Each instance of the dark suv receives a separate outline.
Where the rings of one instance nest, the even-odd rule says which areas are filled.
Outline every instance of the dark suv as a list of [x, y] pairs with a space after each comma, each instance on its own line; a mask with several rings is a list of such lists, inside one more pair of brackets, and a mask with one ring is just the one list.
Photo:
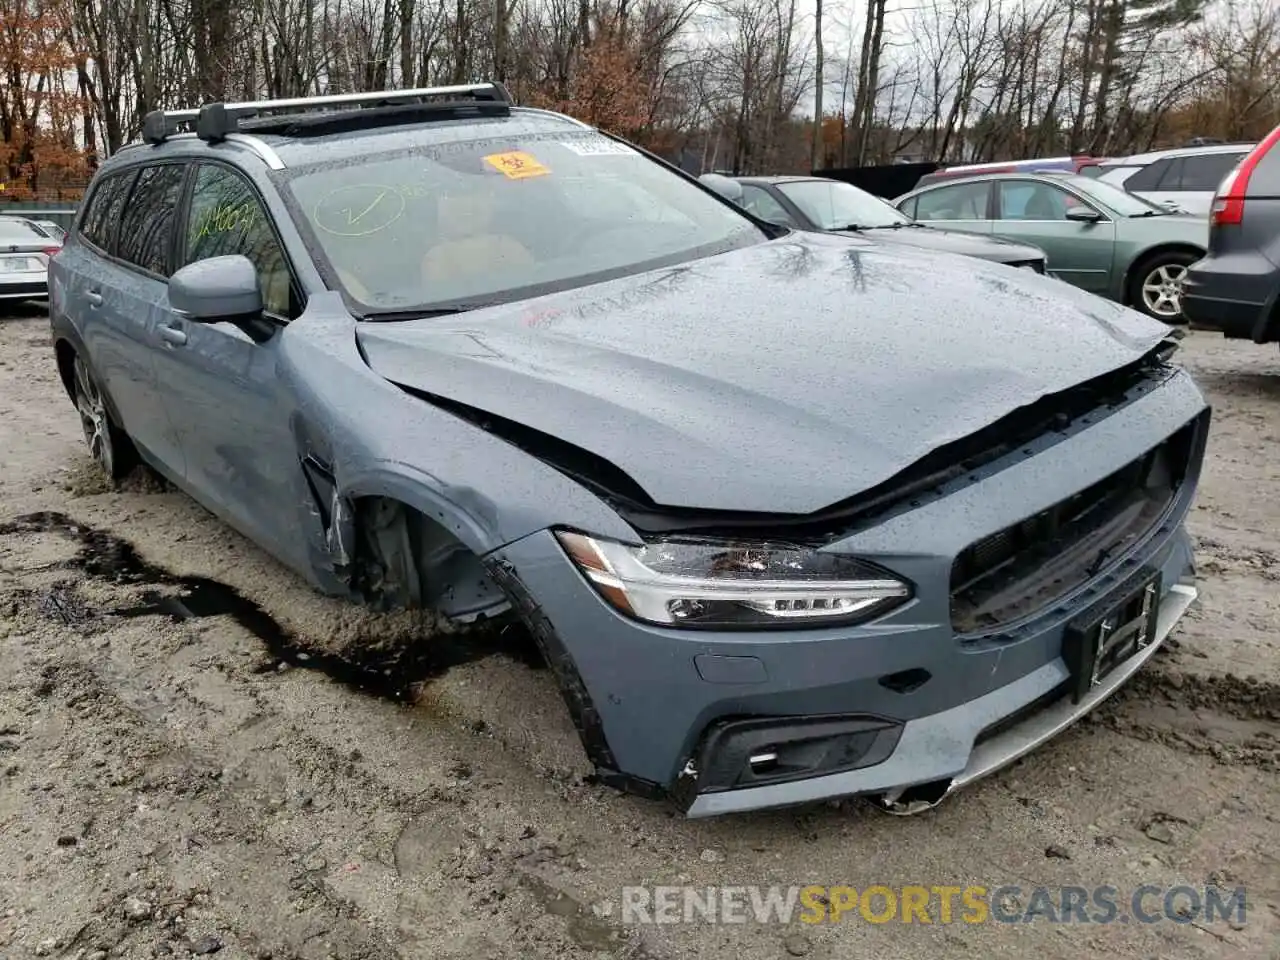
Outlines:
[[1193, 324], [1222, 332], [1229, 339], [1250, 339], [1260, 344], [1280, 341], [1280, 127], [1276, 128], [1253, 149], [1221, 183], [1213, 202], [1207, 255], [1187, 270], [1182, 301], [1184, 313]]

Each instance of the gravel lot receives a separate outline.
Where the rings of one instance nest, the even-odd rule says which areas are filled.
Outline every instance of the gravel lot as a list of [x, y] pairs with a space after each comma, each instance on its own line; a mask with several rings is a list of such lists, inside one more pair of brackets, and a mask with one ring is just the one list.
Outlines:
[[[414, 617], [375, 617], [323, 599], [182, 495], [143, 475], [110, 492], [86, 455], [72, 408], [56, 380], [46, 317], [31, 309], [0, 325], [0, 958], [204, 955], [287, 958], [687, 957], [748, 959], [788, 957], [1280, 957], [1280, 440], [1280, 354], [1193, 331], [1182, 354], [1216, 405], [1209, 460], [1194, 520], [1204, 580], [1200, 604], [1130, 688], [1047, 748], [918, 818], [894, 819], [857, 802], [708, 822], [686, 822], [662, 805], [622, 796], [589, 781], [562, 705], [515, 629], [475, 650], [425, 639]], [[872, 924], [851, 913], [836, 925], [691, 924], [627, 926], [601, 914], [628, 883], [926, 885], [1113, 885], [1125, 894], [1140, 884], [1247, 887], [1248, 922]], [[195, 618], [166, 616], [165, 597], [181, 593]]]

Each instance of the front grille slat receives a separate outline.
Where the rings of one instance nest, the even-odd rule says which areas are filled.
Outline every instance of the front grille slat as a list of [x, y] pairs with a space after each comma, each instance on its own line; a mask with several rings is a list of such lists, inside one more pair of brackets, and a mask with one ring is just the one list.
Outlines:
[[988, 634], [1040, 610], [1083, 585], [1153, 528], [1176, 498], [1191, 461], [1198, 421], [1192, 422], [1152, 450], [1088, 488], [1044, 510], [967, 547], [954, 560], [951, 576], [952, 627], [958, 634]]

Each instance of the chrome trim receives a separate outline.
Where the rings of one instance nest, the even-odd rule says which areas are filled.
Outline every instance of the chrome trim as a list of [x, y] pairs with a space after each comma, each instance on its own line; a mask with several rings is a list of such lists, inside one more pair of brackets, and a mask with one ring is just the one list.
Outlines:
[[1169, 635], [1177, 622], [1197, 598], [1198, 592], [1194, 586], [1174, 583], [1159, 608], [1154, 638], [1150, 643], [1120, 665], [1077, 704], [1065, 698], [1028, 717], [1020, 723], [975, 747], [964, 770], [953, 778], [948, 793], [993, 773], [1017, 760], [1059, 734], [1102, 703], [1150, 659]]
[[261, 158], [271, 170], [285, 170], [285, 164], [276, 151], [268, 144], [258, 137], [242, 133], [228, 133], [224, 139], [228, 142], [238, 144], [251, 150]]

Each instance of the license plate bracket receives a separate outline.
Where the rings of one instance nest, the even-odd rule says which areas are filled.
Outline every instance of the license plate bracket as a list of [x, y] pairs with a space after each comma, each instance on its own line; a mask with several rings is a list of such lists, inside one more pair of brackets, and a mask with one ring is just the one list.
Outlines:
[[1076, 617], [1067, 625], [1063, 641], [1063, 658], [1072, 675], [1070, 683], [1073, 702], [1078, 703], [1121, 664], [1154, 642], [1162, 580], [1158, 570], [1145, 568], [1099, 602]]

